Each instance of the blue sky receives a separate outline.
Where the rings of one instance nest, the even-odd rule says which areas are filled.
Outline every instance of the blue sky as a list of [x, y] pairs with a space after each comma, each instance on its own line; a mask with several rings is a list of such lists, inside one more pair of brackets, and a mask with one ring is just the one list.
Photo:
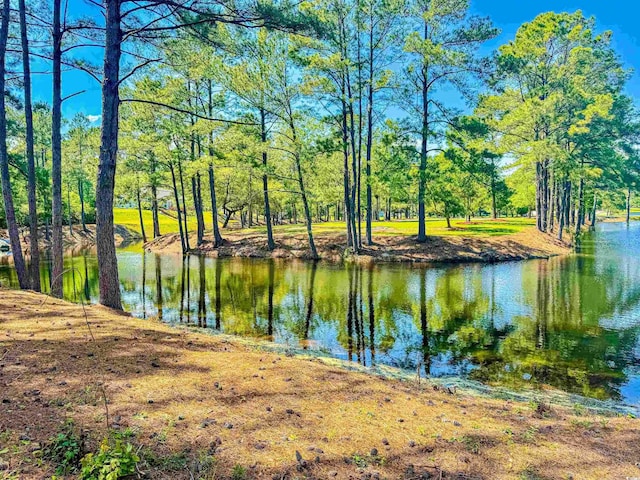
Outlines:
[[[624, 0], [471, 0], [471, 9], [474, 14], [489, 16], [497, 27], [501, 28], [501, 34], [486, 45], [483, 51], [487, 53], [514, 38], [516, 31], [521, 24], [531, 20], [540, 13], [547, 11], [569, 11], [582, 10], [586, 16], [595, 16], [598, 31], [612, 30], [614, 47], [621, 56], [626, 67], [631, 68], [640, 64], [640, 51], [638, 47], [640, 34], [640, 1]], [[65, 102], [63, 106], [63, 115], [68, 118], [78, 112], [96, 117], [100, 112], [100, 87], [95, 80], [81, 72], [65, 71], [63, 75], [63, 97], [81, 90], [87, 91]], [[50, 102], [51, 96], [51, 79], [49, 75], [36, 75], [33, 82], [35, 99]], [[628, 93], [636, 99], [640, 99], [640, 74], [634, 73], [627, 87]], [[88, 8], [84, 0], [71, 0], [72, 9], [82, 10]], [[96, 52], [92, 52], [93, 61], [101, 62]], [[34, 70], [43, 70], [42, 65], [34, 65]], [[451, 102], [459, 103], [459, 98], [451, 98]], [[457, 97], [456, 93], [446, 93], [450, 95]]]

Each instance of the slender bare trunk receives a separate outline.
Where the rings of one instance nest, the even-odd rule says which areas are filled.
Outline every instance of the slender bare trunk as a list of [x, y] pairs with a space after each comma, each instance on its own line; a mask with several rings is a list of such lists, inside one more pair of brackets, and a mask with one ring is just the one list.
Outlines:
[[183, 177], [182, 163], [179, 159], [178, 164], [178, 169], [180, 185], [181, 195], [182, 200], [184, 232], [184, 239], [186, 248], [186, 252], [190, 251], [189, 235], [188, 222], [188, 217], [185, 197], [185, 193]]
[[72, 221], [71, 198], [70, 200], [71, 185], [69, 182], [67, 185], [67, 190], [68, 218], [68, 223], [70, 236], [74, 237], [73, 236]]
[[100, 154], [96, 188], [96, 231], [100, 303], [115, 309], [122, 309], [117, 261], [114, 239], [114, 230], [113, 207], [116, 166], [118, 149], [119, 111], [119, 80], [122, 36], [121, 23], [120, 0], [105, 0], [105, 37], [104, 76], [102, 88], [102, 121]]
[[12, 253], [19, 284], [22, 289], [27, 289], [31, 285], [27, 273], [21, 248], [18, 227], [16, 222], [10, 178], [8, 161], [7, 142], [7, 125], [5, 105], [5, 91], [6, 55], [10, 15], [10, 0], [3, 0], [2, 19], [0, 25], [0, 143], [0, 175], [6, 219]]
[[150, 189], [151, 189], [152, 205], [153, 227], [153, 234], [154, 238], [157, 238], [161, 235], [159, 223], [159, 210], [157, 194], [157, 188], [155, 175], [156, 173], [156, 159], [153, 153], [154, 152], [150, 152], [151, 158], [151, 173], [152, 175]]
[[350, 185], [349, 164], [349, 159], [347, 135], [347, 121], [346, 104], [343, 100], [342, 105], [342, 142], [344, 163], [343, 168], [344, 193], [345, 215], [347, 230], [347, 246], [354, 246], [353, 234], [351, 220], [351, 205], [349, 185]]
[[626, 223], [628, 224], [630, 223], [631, 203], [631, 188], [629, 187], [627, 188], [626, 205]]
[[84, 198], [84, 189], [83, 180], [79, 178], [78, 183], [78, 193], [80, 201], [81, 207], [81, 221], [83, 232], [87, 232], [88, 230], [86, 224], [86, 218]]
[[296, 154], [296, 168], [298, 177], [298, 181], [302, 200], [305, 213], [306, 225], [307, 232], [308, 236], [309, 245], [313, 258], [318, 258], [318, 255], [313, 236], [312, 229], [312, 221], [311, 214], [305, 188], [301, 165], [299, 156]]
[[260, 108], [261, 133], [262, 149], [262, 158], [263, 172], [262, 177], [265, 215], [265, 219], [267, 230], [267, 246], [268, 250], [275, 250], [275, 243], [273, 237], [268, 185], [267, 159], [266, 140], [267, 142], [266, 119], [266, 113], [264, 108]]
[[214, 170], [213, 161], [209, 165], [209, 183], [211, 199], [212, 209], [212, 219], [213, 227], [214, 243], [214, 247], [218, 247], [222, 245], [223, 241], [220, 231], [218, 221], [217, 203], [215, 185]]
[[358, 153], [356, 148], [355, 133], [355, 115], [353, 105], [353, 97], [348, 65], [345, 69], [346, 73], [346, 82], [348, 98], [347, 107], [349, 118], [349, 134], [351, 149], [351, 173], [352, 177], [350, 203], [351, 201], [351, 225], [354, 241], [354, 248], [357, 252], [360, 247], [360, 242], [358, 226], [356, 220], [358, 216], [357, 194], [358, 180]]
[[22, 52], [24, 95], [26, 150], [28, 173], [28, 199], [30, 234], [30, 251], [31, 263], [30, 267], [31, 281], [31, 288], [38, 293], [41, 290], [40, 275], [38, 236], [38, 222], [36, 192], [36, 175], [34, 145], [34, 136], [30, 69], [29, 46], [27, 31], [25, 0], [19, 0], [20, 24]]
[[[429, 117], [429, 109], [428, 88], [429, 84], [428, 75], [428, 66], [425, 59], [422, 68], [422, 106], [421, 146], [420, 158], [418, 190], [418, 234], [417, 241], [421, 243], [426, 242], [426, 214], [425, 207], [427, 155], [428, 153]], [[427, 40], [428, 36], [428, 24], [425, 20], [424, 31], [424, 39]]]
[[177, 218], [179, 229], [179, 233], [181, 242], [181, 246], [183, 254], [187, 253], [188, 250], [185, 241], [185, 237], [183, 227], [181, 212], [179, 196], [176, 180], [175, 171], [172, 161], [169, 165], [171, 174], [174, 197], [176, 204]]
[[62, 228], [63, 221], [62, 200], [62, 179], [61, 168], [62, 156], [61, 133], [61, 67], [62, 53], [61, 49], [62, 41], [61, 18], [61, 0], [53, 0], [53, 52], [52, 61], [53, 75], [52, 124], [52, 245], [51, 254], [53, 266], [52, 275], [51, 294], [56, 297], [61, 298], [63, 294], [62, 287], [63, 263], [63, 251]]
[[372, 200], [371, 177], [371, 162], [373, 138], [373, 104], [374, 98], [373, 93], [374, 71], [373, 64], [374, 60], [373, 29], [373, 2], [370, 7], [369, 38], [369, 67], [368, 90], [367, 115], [367, 129], [366, 152], [366, 239], [367, 245], [372, 245]]
[[584, 222], [584, 179], [582, 176], [580, 179], [579, 185], [578, 198], [577, 217], [576, 221], [575, 230], [576, 236], [580, 233], [582, 226]]
[[140, 186], [138, 182], [136, 192], [138, 212], [139, 214], [139, 219], [142, 237], [144, 243], [148, 242], [147, 241], [147, 238], [144, 225], [143, 213], [141, 201], [141, 195]]
[[204, 238], [204, 221], [202, 209], [201, 192], [201, 184], [200, 175], [199, 173], [194, 177], [192, 177], [192, 187], [197, 220], [197, 242], [198, 246], [202, 245]]

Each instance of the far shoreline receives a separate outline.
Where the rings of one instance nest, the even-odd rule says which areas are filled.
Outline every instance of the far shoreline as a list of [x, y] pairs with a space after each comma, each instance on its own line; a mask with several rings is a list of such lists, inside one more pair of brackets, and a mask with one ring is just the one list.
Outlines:
[[[211, 235], [205, 235], [202, 244], [197, 247], [197, 236], [190, 233], [189, 242], [193, 246], [188, 253], [216, 258], [240, 258], [316, 260], [334, 263], [354, 263], [367, 264], [384, 263], [429, 264], [492, 263], [538, 259], [546, 259], [556, 256], [569, 254], [573, 251], [570, 243], [558, 240], [552, 235], [539, 232], [533, 227], [528, 227], [517, 233], [495, 236], [428, 236], [427, 242], [419, 244], [413, 236], [403, 235], [379, 235], [374, 237], [374, 246], [364, 246], [358, 254], [346, 248], [344, 235], [334, 232], [325, 232], [314, 235], [319, 258], [313, 258], [308, 248], [306, 234], [292, 234], [274, 233], [276, 248], [270, 252], [267, 247], [266, 236], [260, 233], [226, 233], [224, 245], [214, 248]], [[179, 255], [183, 253], [179, 234], [171, 233], [159, 237], [144, 244], [144, 250], [151, 253]]]

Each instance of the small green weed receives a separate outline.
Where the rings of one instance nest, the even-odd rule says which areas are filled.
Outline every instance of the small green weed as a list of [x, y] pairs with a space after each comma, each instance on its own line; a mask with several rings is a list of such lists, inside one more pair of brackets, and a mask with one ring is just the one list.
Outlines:
[[51, 438], [43, 450], [43, 457], [56, 465], [55, 471], [56, 475], [65, 475], [77, 471], [83, 451], [83, 443], [82, 439], [75, 431], [74, 425], [72, 421], [67, 421], [57, 435]]
[[232, 480], [246, 480], [247, 476], [247, 472], [246, 468], [238, 464], [237, 464], [233, 467], [232, 474]]
[[137, 464], [140, 460], [132, 444], [123, 442], [119, 437], [114, 439], [104, 439], [100, 446], [99, 450], [96, 454], [90, 453], [83, 457], [81, 461], [82, 468], [80, 476], [80, 480], [115, 480], [135, 473]]

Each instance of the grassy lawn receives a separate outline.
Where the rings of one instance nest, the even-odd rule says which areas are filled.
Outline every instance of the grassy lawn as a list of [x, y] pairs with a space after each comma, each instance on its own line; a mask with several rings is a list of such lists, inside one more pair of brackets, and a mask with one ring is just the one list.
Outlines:
[[[519, 218], [507, 218], [495, 220], [484, 218], [472, 219], [470, 224], [461, 219], [451, 220], [452, 229], [447, 228], [445, 219], [437, 218], [428, 218], [427, 223], [427, 234], [441, 236], [496, 236], [517, 233], [528, 227], [535, 225], [535, 219]], [[398, 220], [396, 221], [373, 222], [373, 234], [377, 236], [417, 236], [418, 224], [417, 220]], [[313, 225], [314, 233], [329, 233], [344, 232], [345, 228], [344, 222], [328, 222]], [[273, 227], [275, 232], [294, 234], [306, 234], [306, 227], [302, 224], [297, 225], [281, 225]], [[250, 229], [239, 230], [241, 232], [266, 232], [266, 227], [261, 226]], [[365, 227], [363, 222], [363, 235]]]
[[[139, 217], [137, 209], [130, 209], [116, 208], [114, 211], [114, 223], [120, 225], [124, 226], [135, 232], [141, 233]], [[160, 212], [159, 217], [160, 230], [161, 234], [178, 233], [179, 229], [176, 217], [170, 216]], [[153, 219], [151, 210], [143, 210], [143, 218], [146, 234], [151, 237], [153, 233]], [[188, 225], [190, 230], [196, 230], [197, 224], [195, 214], [188, 216]], [[206, 228], [210, 228], [211, 224], [211, 214], [205, 211], [205, 220]]]
[[[497, 236], [517, 233], [528, 227], [535, 225], [535, 219], [521, 218], [502, 218], [495, 220], [486, 217], [472, 219], [470, 224], [461, 219], [451, 220], [452, 229], [447, 228], [445, 219], [439, 218], [427, 218], [427, 234], [439, 236]], [[375, 221], [373, 227], [373, 234], [379, 236], [410, 236], [417, 235], [418, 225], [417, 220]], [[114, 217], [115, 223], [125, 226], [134, 231], [140, 233], [140, 225], [137, 209], [119, 209], [114, 209]], [[314, 233], [342, 233], [345, 229], [345, 222], [327, 222], [313, 225]], [[176, 218], [160, 212], [160, 229], [162, 234], [175, 233], [179, 231]], [[300, 223], [296, 225], [281, 225], [273, 227], [276, 233], [296, 235], [306, 233], [306, 228], [304, 224]], [[146, 209], [143, 213], [143, 218], [147, 235], [151, 236], [153, 232], [152, 213]], [[266, 233], [266, 226], [258, 226], [248, 229], [234, 230], [238, 233]], [[197, 227], [195, 215], [190, 215], [188, 219], [189, 231], [195, 231]], [[208, 231], [211, 227], [211, 212], [205, 212], [205, 226]], [[363, 235], [365, 227], [363, 222]]]

